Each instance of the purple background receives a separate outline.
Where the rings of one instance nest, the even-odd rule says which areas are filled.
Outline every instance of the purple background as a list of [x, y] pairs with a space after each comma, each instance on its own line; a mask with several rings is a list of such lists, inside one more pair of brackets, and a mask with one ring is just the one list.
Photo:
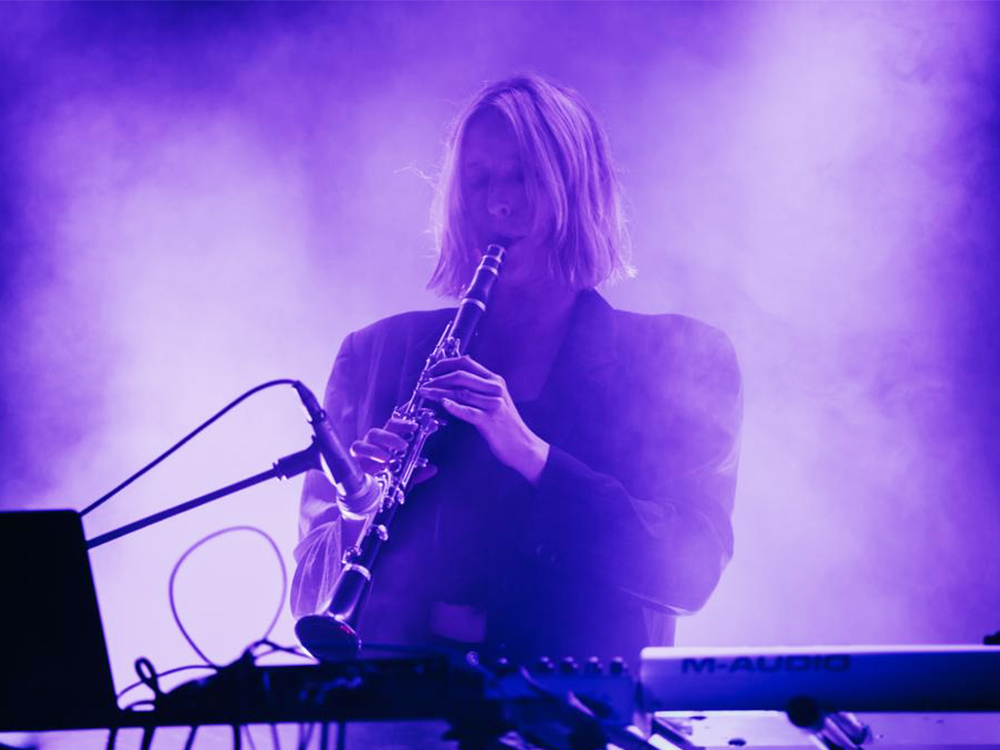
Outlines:
[[[447, 122], [481, 82], [525, 69], [551, 76], [581, 91], [606, 123], [629, 197], [638, 278], [605, 291], [623, 309], [693, 314], [727, 330], [737, 346], [745, 376], [746, 424], [736, 515], [737, 554], [708, 608], [678, 629], [682, 645], [975, 642], [1000, 627], [998, 332], [1000, 141], [1000, 7], [986, 3], [618, 4], [1, 4], [0, 11], [0, 329], [3, 333], [0, 492], [3, 507], [84, 507], [245, 388], [272, 377], [297, 377], [320, 391], [342, 335], [380, 316], [441, 303], [422, 288], [433, 265], [428, 213]], [[171, 567], [188, 546], [216, 528], [250, 522], [272, 533], [290, 560], [300, 480], [261, 487], [92, 552], [117, 685], [132, 682], [132, 660], [146, 654], [161, 669], [195, 660], [170, 620], [165, 588]], [[85, 522], [90, 536], [257, 471], [308, 443], [309, 429], [290, 389], [260, 396]], [[177, 594], [186, 625], [210, 656], [226, 662], [262, 632], [277, 603], [279, 580], [273, 553], [257, 536], [233, 534], [202, 547], [180, 570]], [[291, 642], [291, 617], [285, 612], [276, 638]]]

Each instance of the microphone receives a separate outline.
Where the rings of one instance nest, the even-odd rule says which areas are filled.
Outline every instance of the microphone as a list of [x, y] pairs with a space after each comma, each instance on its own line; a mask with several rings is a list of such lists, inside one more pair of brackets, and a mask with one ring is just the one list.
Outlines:
[[379, 509], [382, 497], [382, 486], [369, 475], [361, 470], [357, 463], [344, 448], [329, 422], [326, 414], [313, 393], [301, 382], [296, 381], [293, 386], [298, 394], [306, 410], [314, 432], [314, 444], [318, 449], [324, 473], [338, 491], [338, 506], [343, 516], [352, 520], [364, 520]]

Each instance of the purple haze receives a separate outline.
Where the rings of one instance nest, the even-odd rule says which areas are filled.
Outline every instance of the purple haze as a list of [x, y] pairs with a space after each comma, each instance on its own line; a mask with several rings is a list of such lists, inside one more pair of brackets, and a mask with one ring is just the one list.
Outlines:
[[[682, 645], [973, 642], [1000, 628], [998, 525], [998, 278], [998, 7], [986, 3], [618, 4], [0, 4], [0, 211], [3, 244], [0, 317], [4, 338], [0, 498], [5, 507], [83, 507], [242, 390], [271, 377], [297, 377], [319, 390], [344, 333], [389, 313], [440, 304], [423, 287], [432, 265], [427, 216], [446, 123], [479, 83], [525, 68], [580, 89], [605, 120], [630, 200], [637, 279], [606, 291], [620, 308], [693, 314], [729, 331], [741, 357], [746, 389], [746, 429], [736, 515], [737, 555], [705, 612], [679, 625]], [[165, 590], [171, 567], [188, 546], [218, 527], [253, 523], [273, 534], [291, 562], [299, 482], [262, 486], [92, 553], [116, 683], [131, 683], [133, 659], [148, 655], [160, 669], [195, 661], [170, 619]], [[91, 535], [255, 472], [308, 443], [309, 431], [291, 391], [262, 395], [86, 521]], [[193, 554], [178, 578], [179, 603], [192, 636], [217, 661], [233, 659], [269, 622], [281, 585], [272, 553], [258, 537], [229, 535]], [[285, 611], [274, 637], [291, 643], [291, 620]]]

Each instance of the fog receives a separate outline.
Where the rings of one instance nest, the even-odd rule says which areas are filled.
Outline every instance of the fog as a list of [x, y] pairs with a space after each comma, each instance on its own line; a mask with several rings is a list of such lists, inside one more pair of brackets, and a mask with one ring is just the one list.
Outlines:
[[[532, 70], [575, 88], [593, 105], [608, 130], [628, 199], [637, 278], [603, 291], [616, 308], [694, 315], [726, 330], [736, 346], [744, 376], [746, 413], [735, 517], [736, 555], [708, 607], [678, 627], [679, 645], [974, 643], [1000, 628], [998, 525], [998, 317], [999, 10], [988, 3], [385, 3], [364, 4], [1, 4], [0, 14], [0, 321], [4, 346], [0, 375], [0, 503], [5, 508], [83, 508], [245, 389], [275, 377], [298, 377], [319, 393], [343, 335], [388, 314], [446, 304], [423, 288], [434, 264], [429, 212], [448, 123], [482, 82]], [[145, 654], [161, 669], [197, 661], [171, 620], [166, 588], [171, 569], [189, 546], [221, 527], [252, 524], [274, 537], [291, 570], [300, 479], [266, 484], [91, 552], [116, 685], [132, 682], [134, 658]], [[88, 537], [269, 467], [276, 458], [307, 446], [311, 433], [293, 392], [266, 390], [86, 519]], [[190, 634], [213, 660], [229, 661], [266, 629], [281, 596], [277, 559], [260, 536], [232, 533], [199, 547], [177, 574], [178, 605]], [[272, 638], [294, 642], [287, 605]]]

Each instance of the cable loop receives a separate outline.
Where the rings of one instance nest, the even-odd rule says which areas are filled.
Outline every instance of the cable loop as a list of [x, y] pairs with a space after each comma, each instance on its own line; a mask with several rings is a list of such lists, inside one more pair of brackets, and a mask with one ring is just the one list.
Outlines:
[[186, 559], [197, 549], [211, 540], [228, 533], [240, 531], [247, 531], [255, 533], [263, 537], [270, 545], [278, 560], [281, 573], [282, 585], [281, 593], [275, 614], [263, 635], [256, 643], [266, 642], [277, 623], [281, 614], [288, 588], [287, 571], [280, 549], [272, 537], [257, 527], [242, 525], [224, 528], [211, 533], [189, 547], [178, 560], [170, 574], [168, 590], [170, 607], [174, 620], [183, 636], [198, 656], [204, 660], [207, 665], [217, 668], [221, 667], [209, 659], [195, 643], [183, 624], [177, 610], [174, 590], [177, 573]]
[[145, 657], [139, 657], [135, 662], [135, 671], [142, 684], [149, 688], [153, 693], [156, 698], [160, 698], [163, 694], [159, 684], [158, 675], [153, 665], [149, 659]]

